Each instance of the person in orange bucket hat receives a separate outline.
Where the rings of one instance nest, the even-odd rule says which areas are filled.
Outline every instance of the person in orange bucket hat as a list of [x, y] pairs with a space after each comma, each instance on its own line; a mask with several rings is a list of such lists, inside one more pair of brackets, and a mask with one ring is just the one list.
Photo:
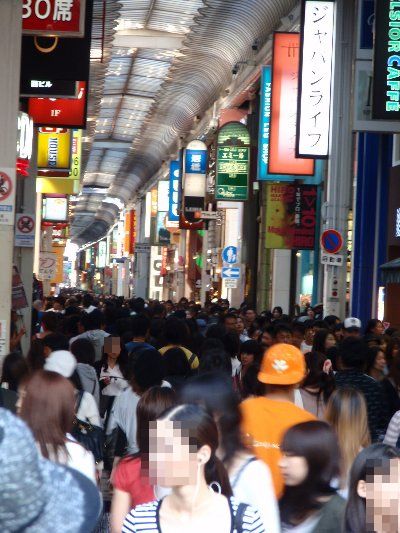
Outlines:
[[278, 464], [281, 456], [280, 446], [285, 432], [291, 427], [299, 423], [316, 419], [312, 414], [294, 405], [294, 392], [306, 376], [306, 368], [304, 356], [298, 348], [289, 344], [275, 344], [265, 352], [258, 375], [258, 380], [264, 385], [263, 395], [247, 399], [241, 404], [242, 420], [242, 429], [247, 438], [248, 445], [252, 448], [255, 455], [266, 463], [270, 468], [277, 497], [281, 496], [284, 484]]

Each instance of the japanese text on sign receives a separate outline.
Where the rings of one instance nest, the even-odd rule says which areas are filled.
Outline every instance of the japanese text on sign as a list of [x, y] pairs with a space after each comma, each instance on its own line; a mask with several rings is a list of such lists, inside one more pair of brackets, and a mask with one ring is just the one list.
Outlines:
[[179, 221], [179, 211], [178, 213], [179, 206], [180, 184], [180, 161], [171, 161], [170, 166], [170, 171], [169, 194], [169, 208], [168, 215], [169, 221], [174, 222]]
[[334, 2], [317, 0], [313, 1], [305, 0], [304, 20], [302, 30], [303, 41], [302, 54], [301, 83], [299, 118], [298, 153], [300, 157], [304, 156], [315, 157], [327, 157], [329, 149], [329, 135], [333, 46], [334, 18]]
[[23, 25], [23, 33], [45, 35], [74, 36], [76, 37], [83, 36], [85, 0], [23, 0], [23, 9], [22, 13]]

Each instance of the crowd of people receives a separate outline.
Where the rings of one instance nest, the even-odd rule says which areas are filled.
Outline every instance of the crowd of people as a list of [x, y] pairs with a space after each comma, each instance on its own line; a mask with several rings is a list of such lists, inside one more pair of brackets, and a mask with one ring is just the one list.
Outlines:
[[20, 331], [13, 331], [13, 351], [3, 360], [0, 393], [0, 455], [2, 482], [0, 489], [0, 531], [60, 532], [158, 532], [355, 533], [400, 531], [400, 333], [375, 318], [363, 326], [358, 318], [323, 317], [322, 310], [311, 309], [294, 319], [284, 315], [281, 307], [261, 314], [247, 304], [232, 309], [226, 299], [202, 306], [183, 298], [177, 303], [103, 297], [78, 292], [34, 302], [32, 316], [32, 343], [26, 358], [20, 351]]

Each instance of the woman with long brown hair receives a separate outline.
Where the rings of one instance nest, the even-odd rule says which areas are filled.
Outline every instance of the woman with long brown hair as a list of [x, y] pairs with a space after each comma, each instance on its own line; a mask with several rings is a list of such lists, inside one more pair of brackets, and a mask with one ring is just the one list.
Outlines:
[[157, 490], [150, 482], [147, 468], [149, 452], [149, 425], [151, 421], [155, 421], [162, 413], [176, 403], [176, 397], [173, 389], [166, 387], [155, 387], [146, 391], [140, 399], [137, 408], [137, 443], [140, 451], [123, 459], [118, 465], [112, 479], [114, 489], [113, 494], [111, 512], [111, 533], [120, 533], [125, 517], [130, 510], [140, 504], [153, 501], [156, 495]]
[[30, 428], [41, 452], [44, 457], [54, 462], [66, 465], [79, 471], [96, 483], [95, 468], [95, 463], [93, 455], [71, 437], [70, 433], [72, 430], [75, 416], [76, 400], [74, 387], [68, 379], [55, 372], [41, 370], [34, 373], [20, 388], [20, 398], [18, 404], [20, 417], [25, 421]]
[[356, 389], [350, 388], [342, 388], [334, 391], [329, 400], [325, 414], [326, 420], [333, 428], [337, 434], [341, 455], [341, 477], [340, 484], [342, 489], [347, 490], [349, 473], [352, 465], [359, 452], [363, 449], [370, 445], [370, 435], [368, 427], [368, 422], [366, 402], [362, 393]]

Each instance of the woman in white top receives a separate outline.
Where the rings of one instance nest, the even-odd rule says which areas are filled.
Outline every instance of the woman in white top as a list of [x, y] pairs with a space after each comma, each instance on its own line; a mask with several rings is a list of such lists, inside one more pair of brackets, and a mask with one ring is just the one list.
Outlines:
[[181, 394], [181, 400], [186, 403], [195, 403], [203, 405], [214, 418], [218, 426], [220, 441], [217, 454], [225, 465], [235, 499], [250, 505], [258, 510], [268, 533], [278, 533], [280, 529], [279, 513], [271, 475], [268, 466], [263, 462], [257, 459], [245, 446], [240, 429], [241, 417], [239, 406], [239, 397], [233, 389], [232, 382], [217, 374], [204, 374], [191, 379], [183, 388]]
[[100, 384], [101, 395], [100, 400], [100, 415], [107, 420], [112, 408], [114, 400], [128, 387], [128, 383], [125, 377], [125, 372], [128, 356], [125, 348], [121, 348], [121, 342], [119, 337], [114, 337], [110, 336], [104, 339], [104, 348], [102, 360], [94, 364], [96, 369]]
[[41, 370], [34, 373], [20, 389], [19, 414], [30, 428], [41, 452], [44, 457], [54, 462], [66, 465], [79, 471], [96, 483], [95, 464], [93, 455], [71, 437], [70, 433], [72, 429], [75, 416], [76, 397], [74, 387], [68, 379], [55, 372]]

